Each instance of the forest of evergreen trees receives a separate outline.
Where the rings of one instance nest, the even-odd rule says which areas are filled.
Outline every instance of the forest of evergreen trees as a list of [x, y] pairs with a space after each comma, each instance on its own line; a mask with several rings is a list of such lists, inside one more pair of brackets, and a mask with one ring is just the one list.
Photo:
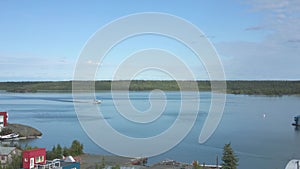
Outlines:
[[[227, 81], [227, 93], [235, 94], [262, 95], [291, 95], [300, 94], [300, 81]], [[44, 82], [0, 82], [0, 89], [9, 92], [48, 92], [72, 92], [72, 81], [46, 81]], [[114, 81], [117, 90], [127, 90], [126, 85], [127, 83], [131, 83], [130, 84], [129, 90], [134, 91], [143, 91], [148, 90], [159, 89], [165, 91], [176, 91], [180, 89], [176, 81], [149, 81], [135, 80], [130, 82], [126, 81]], [[111, 81], [97, 81], [90, 83], [95, 83], [95, 90], [111, 90]], [[211, 91], [210, 81], [197, 81], [198, 85], [199, 91]], [[192, 83], [191, 81], [179, 81], [186, 86]], [[185, 90], [194, 90], [187, 87]]]

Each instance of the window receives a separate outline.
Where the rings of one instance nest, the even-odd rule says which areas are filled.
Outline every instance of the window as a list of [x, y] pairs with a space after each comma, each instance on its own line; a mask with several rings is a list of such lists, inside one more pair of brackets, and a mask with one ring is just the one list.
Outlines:
[[38, 163], [44, 162], [44, 156], [40, 156], [36, 157], [36, 161], [35, 159], [36, 163]]

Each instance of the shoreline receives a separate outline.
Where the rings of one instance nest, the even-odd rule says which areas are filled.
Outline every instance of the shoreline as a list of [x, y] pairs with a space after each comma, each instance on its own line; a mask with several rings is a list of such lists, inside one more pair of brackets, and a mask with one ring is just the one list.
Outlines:
[[[168, 159], [149, 165], [135, 165], [131, 164], [132, 160], [136, 159], [134, 158], [124, 157], [113, 155], [103, 155], [86, 153], [82, 155], [80, 155], [81, 161], [81, 167], [85, 169], [93, 169], [97, 166], [100, 166], [102, 159], [104, 159], [105, 165], [108, 166], [114, 166], [118, 165], [124, 167], [129, 167], [132, 169], [183, 169], [181, 168], [188, 169], [193, 169], [193, 164], [192, 166], [193, 161], [190, 162], [192, 163], [186, 163]], [[216, 166], [214, 165], [206, 165], [206, 168], [209, 169], [216, 168]]]
[[12, 123], [8, 123], [6, 127], [7, 128], [11, 129], [13, 132], [19, 134], [19, 137], [15, 139], [23, 140], [28, 139], [33, 139], [42, 137], [42, 132], [35, 128], [27, 125], [21, 124]]
[[221, 91], [227, 94], [234, 94], [257, 95], [277, 96], [288, 95], [300, 95], [300, 80], [233, 80], [227, 80], [225, 84], [222, 83], [225, 81], [210, 81], [206, 80], [192, 81], [185, 80], [179, 81], [169, 80], [131, 80], [112, 81], [106, 80], [108, 81], [35, 81], [13, 82], [0, 82], [0, 90], [8, 92], [17, 93], [35, 93], [40, 91], [55, 92], [72, 92], [73, 87], [73, 83], [79, 84], [84, 83], [82, 84], [88, 83], [95, 86], [95, 91], [110, 91], [113, 84], [118, 87], [113, 90], [128, 90], [127, 84], [129, 83], [129, 91], [150, 91], [155, 89], [159, 89], [165, 91], [181, 91], [177, 83], [179, 82], [183, 85], [186, 86], [185, 91], [197, 91], [192, 88], [188, 88], [191, 84], [196, 82], [198, 86], [198, 91], [211, 91], [211, 83], [218, 84], [225, 85], [227, 91]]
[[[247, 93], [232, 91], [228, 91], [224, 92], [218, 92], [222, 94], [234, 95], [238, 95], [255, 96], [260, 96], [273, 97], [292, 96], [300, 96], [300, 93], [283, 93], [277, 94], [259, 93]], [[0, 90], [0, 92], [5, 93], [9, 93], [16, 94], [20, 93], [22, 94], [26, 93], [30, 94], [37, 93], [41, 94], [42, 93], [66, 93], [66, 94], [74, 92], [71, 90], [46, 90], [28, 91], [12, 91]], [[123, 91], [136, 92], [147, 92], [152, 91], [152, 89], [150, 90], [117, 90], [121, 92]], [[96, 94], [98, 92], [111, 92], [111, 90], [95, 90]], [[182, 92], [179, 90], [164, 90], [164, 92]], [[195, 92], [211, 92], [211, 90], [199, 90]], [[192, 92], [196, 90], [182, 90], [188, 92]], [[80, 90], [80, 92], [90, 92], [88, 91]]]

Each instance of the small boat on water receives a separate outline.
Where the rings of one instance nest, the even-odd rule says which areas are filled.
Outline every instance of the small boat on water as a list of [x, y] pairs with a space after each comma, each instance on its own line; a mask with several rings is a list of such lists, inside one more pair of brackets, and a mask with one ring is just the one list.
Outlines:
[[292, 125], [298, 127], [296, 126], [300, 126], [299, 122], [300, 118], [300, 115], [297, 116], [296, 117], [295, 115], [294, 120], [296, 122], [292, 123]]
[[14, 133], [10, 133], [12, 134], [2, 135], [0, 136], [0, 140], [9, 139], [14, 139], [19, 137], [19, 134]]
[[97, 100], [95, 99], [93, 103], [94, 104], [101, 104], [103, 102], [101, 100]]

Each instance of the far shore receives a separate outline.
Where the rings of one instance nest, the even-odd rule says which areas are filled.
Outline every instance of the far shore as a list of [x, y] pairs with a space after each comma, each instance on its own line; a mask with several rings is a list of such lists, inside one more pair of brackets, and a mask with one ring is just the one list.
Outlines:
[[[106, 81], [38, 81], [16, 82], [0, 82], [0, 90], [8, 92], [23, 93], [48, 92], [72, 92], [75, 83], [76, 84], [82, 85], [86, 86], [87, 84], [92, 87], [95, 87], [95, 91], [110, 91], [113, 83], [115, 88], [114, 90], [146, 91], [150, 91], [155, 89], [159, 89], [163, 91], [195, 91], [191, 86], [196, 83], [197, 87], [196, 91], [204, 91], [210, 92], [212, 88], [211, 84], [225, 85], [226, 91], [221, 88], [221, 92], [225, 92], [228, 94], [235, 94], [258, 95], [278, 96], [287, 95], [300, 95], [300, 80], [289, 81], [285, 80], [227, 80], [225, 84], [224, 81], [209, 81], [207, 80], [193, 81], [157, 80], [134, 80], [130, 81], [126, 80], [116, 81]], [[184, 88], [180, 88], [180, 86], [184, 86]], [[127, 88], [129, 83], [129, 89]]]

